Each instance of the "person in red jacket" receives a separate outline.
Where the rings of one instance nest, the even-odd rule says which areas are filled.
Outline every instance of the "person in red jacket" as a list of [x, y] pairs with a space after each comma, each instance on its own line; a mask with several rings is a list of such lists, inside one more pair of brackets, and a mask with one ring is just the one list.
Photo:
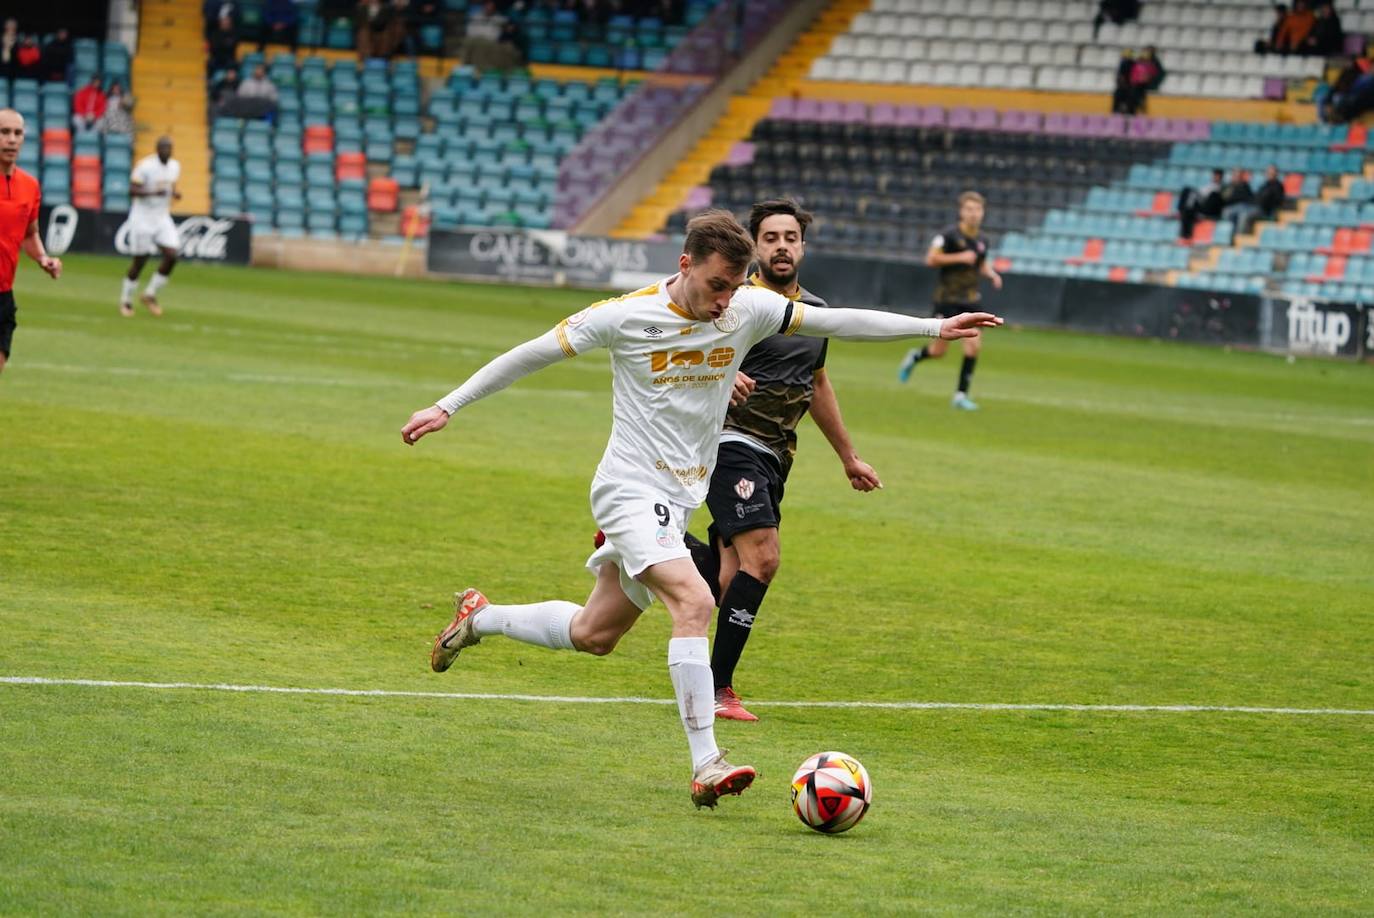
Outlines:
[[38, 223], [41, 194], [37, 179], [17, 166], [18, 155], [24, 139], [24, 119], [16, 110], [0, 108], [0, 372], [4, 367], [9, 357], [16, 321], [16, 306], [13, 294], [13, 285], [20, 249], [24, 251], [55, 280], [61, 275], [61, 260], [47, 255], [40, 237]]
[[75, 93], [72, 100], [72, 115], [74, 128], [78, 131], [92, 131], [96, 130], [107, 108], [107, 97], [102, 88], [101, 79], [98, 75], [93, 75], [87, 85]]

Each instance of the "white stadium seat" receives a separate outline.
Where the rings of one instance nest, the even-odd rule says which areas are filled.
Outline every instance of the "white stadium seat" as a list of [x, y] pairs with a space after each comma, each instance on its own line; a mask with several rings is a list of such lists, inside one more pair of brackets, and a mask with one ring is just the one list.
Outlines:
[[[1262, 95], [1265, 78], [1319, 78], [1324, 67], [1322, 59], [1254, 55], [1249, 47], [1268, 31], [1273, 8], [1262, 0], [1153, 0], [1143, 5], [1140, 20], [1119, 26], [1106, 22], [1094, 38], [1092, 26], [1098, 0], [872, 0], [871, 8], [855, 16], [848, 31], [834, 39], [827, 55], [812, 64], [813, 79], [1040, 89], [1110, 94], [1122, 50], [1156, 45], [1169, 75], [1160, 92], [1173, 96], [1209, 95], [1221, 98], [1254, 99]], [[1341, 10], [1347, 31], [1374, 30], [1374, 9]]]

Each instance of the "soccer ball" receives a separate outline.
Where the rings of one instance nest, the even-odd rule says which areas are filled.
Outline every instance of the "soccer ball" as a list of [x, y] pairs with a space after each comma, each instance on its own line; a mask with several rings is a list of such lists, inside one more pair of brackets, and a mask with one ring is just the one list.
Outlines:
[[837, 834], [849, 830], [861, 820], [871, 804], [872, 786], [867, 771], [857, 759], [840, 752], [831, 751], [817, 754], [803, 762], [792, 779], [791, 792], [793, 808], [800, 820], [814, 830], [828, 834]]

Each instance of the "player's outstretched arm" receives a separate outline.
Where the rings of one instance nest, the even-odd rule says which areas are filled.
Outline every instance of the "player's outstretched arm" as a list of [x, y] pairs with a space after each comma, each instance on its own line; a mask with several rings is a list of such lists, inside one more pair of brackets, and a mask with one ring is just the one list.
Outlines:
[[946, 319], [922, 318], [875, 310], [838, 308], [824, 309], [805, 309], [796, 332], [819, 337], [823, 336], [867, 340], [892, 340], [913, 337], [936, 337], [950, 340], [977, 336], [982, 328], [996, 327], [1004, 323], [1001, 318], [992, 314], [980, 312], [963, 313]]
[[446, 426], [451, 415], [461, 408], [504, 388], [521, 378], [567, 357], [567, 353], [560, 344], [555, 329], [542, 336], [526, 342], [497, 357], [476, 372], [465, 382], [431, 407], [415, 412], [402, 430], [403, 442], [411, 446], [425, 435], [439, 430]]

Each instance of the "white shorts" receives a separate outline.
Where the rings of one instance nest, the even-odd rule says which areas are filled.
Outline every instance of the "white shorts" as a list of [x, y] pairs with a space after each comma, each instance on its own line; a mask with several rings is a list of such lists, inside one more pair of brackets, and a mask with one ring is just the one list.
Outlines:
[[150, 218], [131, 215], [128, 219], [130, 254], [137, 256], [159, 255], [161, 249], [169, 248], [175, 251], [180, 250], [180, 238], [175, 223], [169, 214]]
[[694, 508], [674, 503], [651, 486], [637, 483], [611, 482], [597, 475], [592, 484], [591, 502], [594, 519], [605, 536], [605, 543], [593, 552], [585, 566], [595, 574], [604, 563], [615, 563], [619, 570], [620, 585], [628, 597], [641, 609], [647, 608], [655, 598], [650, 589], [635, 578], [651, 565], [691, 556], [683, 537]]

